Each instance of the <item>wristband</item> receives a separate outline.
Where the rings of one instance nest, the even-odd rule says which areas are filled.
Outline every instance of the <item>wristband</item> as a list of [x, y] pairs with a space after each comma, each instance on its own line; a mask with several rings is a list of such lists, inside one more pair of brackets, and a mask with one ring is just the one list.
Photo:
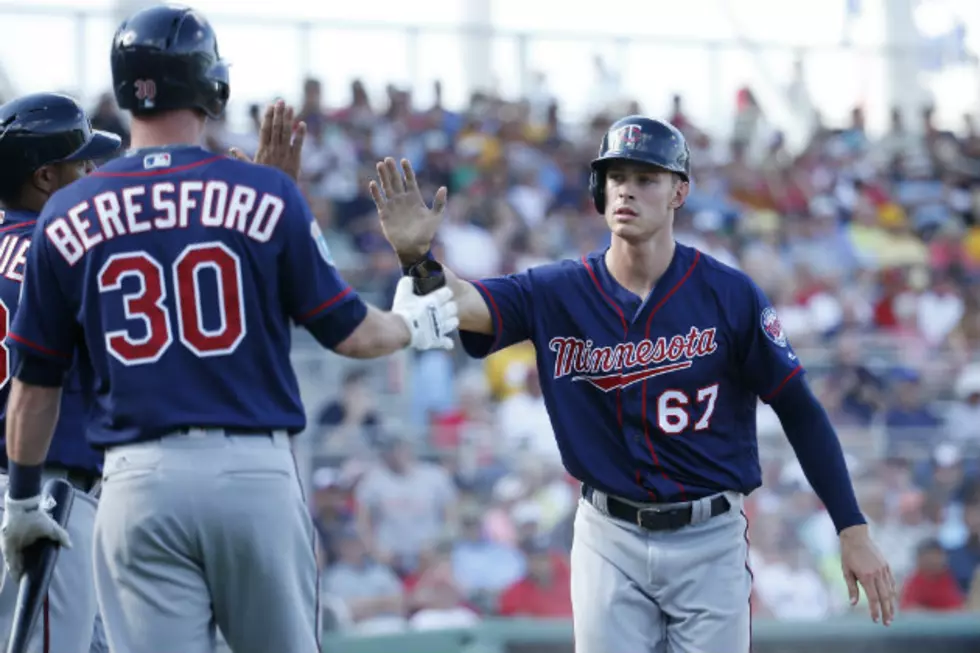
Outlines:
[[419, 259], [408, 265], [402, 264], [402, 270], [403, 276], [410, 276], [412, 273], [412, 269], [419, 265], [428, 261], [436, 261], [430, 249]]
[[446, 284], [446, 280], [442, 265], [433, 259], [427, 259], [418, 263], [411, 268], [409, 274], [412, 278], [414, 294], [419, 295], [425, 295], [435, 291], [442, 287]]
[[42, 465], [20, 465], [11, 460], [8, 464], [8, 488], [7, 492], [11, 499], [20, 500], [36, 496], [41, 493], [42, 471]]

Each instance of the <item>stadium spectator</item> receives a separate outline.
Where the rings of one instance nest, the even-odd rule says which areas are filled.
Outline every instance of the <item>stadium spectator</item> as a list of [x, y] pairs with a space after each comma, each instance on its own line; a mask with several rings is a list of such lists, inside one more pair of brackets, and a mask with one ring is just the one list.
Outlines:
[[948, 566], [947, 555], [937, 539], [928, 539], [919, 544], [917, 551], [916, 567], [905, 581], [900, 593], [900, 609], [911, 611], [945, 611], [958, 610], [964, 606], [964, 595]]
[[332, 598], [340, 600], [347, 611], [341, 621], [351, 624], [355, 630], [366, 633], [376, 633], [396, 631], [405, 628], [405, 598], [401, 582], [389, 566], [372, 559], [356, 528], [352, 526], [344, 529], [337, 538], [338, 561], [329, 567], [321, 578], [321, 592]]
[[485, 595], [495, 595], [524, 574], [526, 562], [520, 550], [515, 546], [493, 541], [487, 537], [483, 530], [481, 514], [475, 510], [461, 516], [461, 527], [459, 537], [452, 548], [452, 562], [453, 576], [466, 596], [471, 599]]
[[498, 613], [503, 616], [549, 618], [571, 618], [571, 606], [570, 571], [567, 560], [553, 551], [547, 538], [538, 537], [524, 543], [523, 549], [527, 559], [527, 572], [521, 579], [507, 587], [500, 595]]
[[418, 569], [403, 580], [408, 610], [410, 627], [417, 630], [427, 630], [443, 628], [455, 628], [471, 626], [479, 621], [479, 614], [466, 601], [465, 593], [455, 579], [452, 560], [452, 541], [443, 541], [421, 555]]
[[354, 522], [354, 516], [351, 510], [349, 489], [337, 469], [324, 467], [315, 471], [312, 478], [313, 493], [312, 502], [313, 522], [317, 532], [318, 551], [317, 555], [321, 568], [334, 564], [339, 559], [338, 542], [340, 534], [350, 529]]
[[380, 562], [391, 565], [401, 573], [409, 573], [417, 565], [419, 555], [455, 527], [457, 492], [446, 470], [440, 466], [417, 458], [412, 442], [399, 433], [387, 432], [380, 436], [378, 445], [381, 451], [381, 461], [365, 473], [356, 490], [358, 509], [357, 522], [364, 541], [375, 558]]
[[365, 370], [361, 368], [352, 368], [344, 376], [338, 396], [331, 399], [320, 408], [314, 422], [319, 428], [317, 435], [322, 441], [320, 445], [323, 449], [350, 452], [362, 449], [370, 443], [370, 439], [382, 421]]
[[971, 583], [977, 570], [980, 570], [980, 491], [975, 491], [973, 495], [967, 498], [963, 507], [963, 520], [967, 533], [967, 538], [964, 544], [949, 551], [949, 566], [963, 594], [969, 593]]
[[536, 369], [530, 368], [525, 371], [522, 390], [510, 396], [499, 404], [497, 414], [497, 422], [499, 426], [499, 436], [514, 455], [528, 454], [545, 464], [560, 467], [561, 460], [541, 390]]

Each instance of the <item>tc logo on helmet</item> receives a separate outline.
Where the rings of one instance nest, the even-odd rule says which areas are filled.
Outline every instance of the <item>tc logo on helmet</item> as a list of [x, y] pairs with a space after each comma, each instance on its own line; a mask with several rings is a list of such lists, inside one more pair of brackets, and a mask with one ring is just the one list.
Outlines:
[[610, 133], [608, 148], [611, 151], [623, 151], [640, 149], [642, 145], [646, 142], [648, 135], [644, 134], [642, 128], [638, 125], [633, 124], [625, 126]]

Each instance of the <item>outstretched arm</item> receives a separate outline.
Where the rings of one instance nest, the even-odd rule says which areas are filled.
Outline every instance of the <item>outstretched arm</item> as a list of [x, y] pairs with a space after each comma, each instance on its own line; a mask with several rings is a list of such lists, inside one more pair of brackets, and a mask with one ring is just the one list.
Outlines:
[[384, 312], [363, 302], [357, 298], [315, 320], [304, 323], [305, 328], [325, 347], [341, 355], [353, 358], [367, 359], [385, 356], [409, 346], [419, 350], [432, 349], [452, 349], [454, 343], [449, 336], [458, 326], [457, 309], [450, 288], [446, 287], [424, 296], [416, 296], [412, 291], [412, 281], [404, 276], [398, 283], [391, 312]]
[[[408, 269], [430, 257], [430, 249], [446, 205], [447, 190], [444, 186], [436, 192], [431, 208], [427, 207], [422, 199], [415, 175], [410, 163], [403, 158], [400, 171], [394, 159], [389, 157], [376, 165], [381, 187], [374, 181], [370, 182], [369, 189], [377, 208], [385, 236], [394, 249], [404, 269]], [[492, 318], [487, 304], [473, 283], [462, 279], [450, 270], [443, 267], [447, 285], [452, 291], [459, 310], [460, 330], [489, 335], [494, 333]]]

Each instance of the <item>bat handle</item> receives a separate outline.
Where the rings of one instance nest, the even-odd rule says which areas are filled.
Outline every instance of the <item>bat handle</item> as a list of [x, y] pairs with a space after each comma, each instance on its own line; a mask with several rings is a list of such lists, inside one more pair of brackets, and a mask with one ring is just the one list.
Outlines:
[[426, 259], [412, 267], [409, 274], [413, 281], [413, 289], [416, 295], [426, 295], [435, 291], [442, 287], [446, 284], [446, 278], [441, 264], [434, 260]]

